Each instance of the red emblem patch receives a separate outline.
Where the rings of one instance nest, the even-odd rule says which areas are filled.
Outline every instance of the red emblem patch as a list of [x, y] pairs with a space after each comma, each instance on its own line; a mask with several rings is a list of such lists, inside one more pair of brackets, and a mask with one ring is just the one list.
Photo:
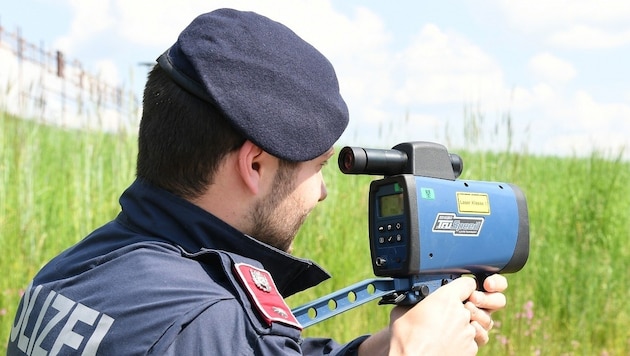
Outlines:
[[253, 303], [269, 326], [274, 322], [278, 322], [293, 326], [301, 330], [302, 327], [295, 317], [278, 291], [272, 278], [268, 271], [243, 263], [236, 263], [234, 267], [241, 282], [247, 291]]

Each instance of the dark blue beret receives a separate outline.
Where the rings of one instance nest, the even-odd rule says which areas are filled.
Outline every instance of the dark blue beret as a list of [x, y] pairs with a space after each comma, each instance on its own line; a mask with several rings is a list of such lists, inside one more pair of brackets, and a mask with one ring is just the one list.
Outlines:
[[177, 42], [158, 59], [159, 65], [168, 72], [171, 78], [188, 92], [212, 104], [247, 138], [272, 155], [291, 161], [305, 161], [315, 158], [330, 149], [346, 128], [349, 118], [347, 106], [341, 96], [335, 72], [330, 62], [317, 50], [284, 25], [252, 12], [243, 12], [230, 9], [221, 9], [198, 16], [179, 36]]

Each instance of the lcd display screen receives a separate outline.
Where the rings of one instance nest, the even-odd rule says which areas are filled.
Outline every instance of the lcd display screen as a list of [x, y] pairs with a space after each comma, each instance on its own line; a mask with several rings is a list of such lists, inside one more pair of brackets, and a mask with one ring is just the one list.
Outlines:
[[379, 197], [379, 217], [387, 217], [401, 215], [404, 213], [403, 194], [399, 193], [397, 194], [387, 195]]

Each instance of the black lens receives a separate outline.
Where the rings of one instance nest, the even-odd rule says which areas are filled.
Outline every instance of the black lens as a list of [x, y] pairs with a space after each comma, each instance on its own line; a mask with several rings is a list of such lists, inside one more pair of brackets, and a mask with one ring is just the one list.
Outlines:
[[365, 152], [362, 148], [345, 146], [340, 152], [338, 160], [338, 164], [341, 171], [346, 174], [361, 174], [365, 173], [364, 171], [367, 158]]
[[385, 175], [391, 175], [400, 173], [407, 160], [407, 155], [403, 152], [397, 150], [377, 149], [369, 149], [358, 147], [345, 146], [340, 152], [338, 162], [340, 170], [346, 174], [362, 174]]
[[354, 156], [352, 153], [352, 151], [346, 151], [344, 155], [343, 156], [343, 165], [346, 171], [347, 171], [351, 170], [354, 165]]

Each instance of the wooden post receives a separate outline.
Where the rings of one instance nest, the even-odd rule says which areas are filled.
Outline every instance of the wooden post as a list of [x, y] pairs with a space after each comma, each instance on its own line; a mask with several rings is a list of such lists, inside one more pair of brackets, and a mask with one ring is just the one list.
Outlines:
[[65, 67], [64, 56], [62, 52], [60, 51], [56, 51], [57, 72], [57, 76], [61, 78], [64, 78], [64, 71]]

